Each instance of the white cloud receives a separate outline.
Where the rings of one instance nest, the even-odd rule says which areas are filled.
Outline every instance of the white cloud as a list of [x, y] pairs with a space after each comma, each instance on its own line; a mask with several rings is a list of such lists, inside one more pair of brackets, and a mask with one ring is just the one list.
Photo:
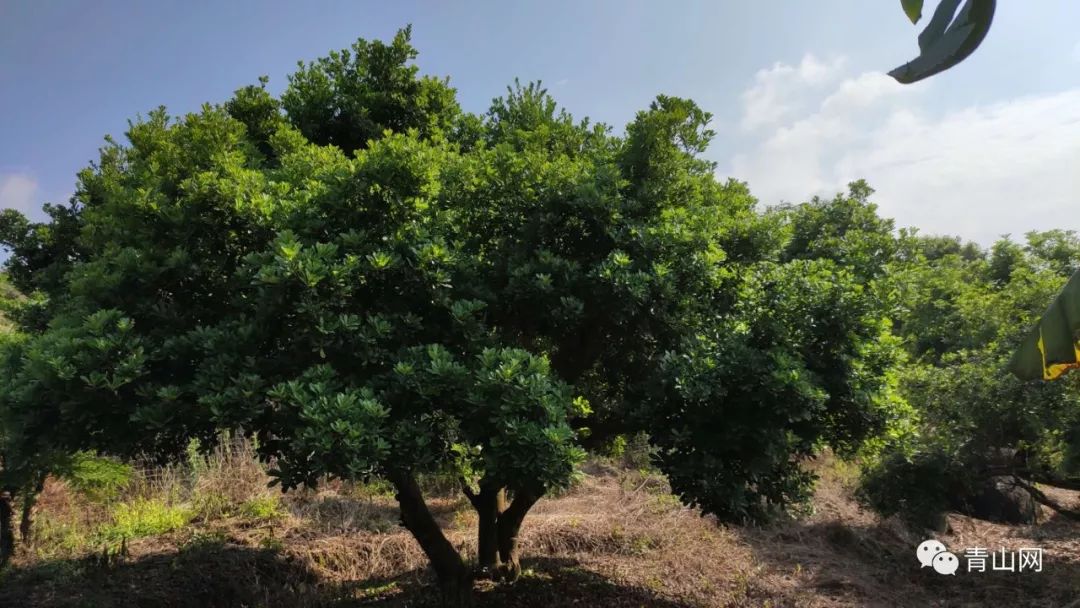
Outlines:
[[770, 68], [760, 70], [755, 76], [754, 85], [743, 93], [744, 113], [742, 127], [747, 130], [773, 125], [794, 111], [798, 110], [793, 93], [805, 87], [820, 87], [834, 80], [841, 72], [844, 62], [844, 58], [836, 58], [826, 62], [820, 60], [811, 54], [806, 54], [798, 66], [793, 66], [777, 62]]
[[15, 209], [27, 215], [36, 215], [39, 205], [36, 201], [36, 196], [38, 189], [37, 181], [28, 175], [17, 173], [4, 175], [0, 173], [0, 209]]
[[800, 85], [795, 68], [787, 66], [788, 82], [780, 84], [809, 109], [779, 122], [749, 149], [732, 158], [728, 174], [749, 181], [752, 190], [765, 204], [805, 200], [815, 194], [831, 196], [855, 179], [866, 178], [878, 192], [873, 198], [884, 215], [895, 218], [899, 226], [915, 226], [925, 233], [954, 234], [986, 244], [1005, 232], [1018, 236], [1029, 230], [1056, 228], [1080, 229], [1080, 89], [965, 108], [932, 118], [921, 110], [937, 102], [924, 95], [931, 83], [903, 87], [882, 74], [865, 74], [845, 79], [822, 93], [819, 86]]

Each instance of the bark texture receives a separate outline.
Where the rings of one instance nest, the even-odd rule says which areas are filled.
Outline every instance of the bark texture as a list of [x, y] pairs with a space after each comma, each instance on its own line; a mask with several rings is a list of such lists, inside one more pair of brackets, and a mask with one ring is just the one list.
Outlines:
[[506, 496], [505, 489], [492, 484], [482, 484], [478, 493], [472, 492], [467, 484], [463, 486], [466, 494], [478, 515], [478, 540], [476, 577], [480, 579], [492, 579], [498, 576], [501, 564], [499, 549], [498, 532], [499, 521], [506, 508]]
[[518, 556], [518, 539], [522, 523], [528, 512], [539, 499], [542, 494], [529, 490], [520, 490], [515, 493], [513, 500], [500, 517], [498, 521], [498, 536], [499, 554], [501, 562], [499, 571], [501, 579], [510, 582], [514, 582], [520, 577], [521, 568]]
[[472, 590], [473, 577], [456, 549], [445, 536], [427, 506], [414, 476], [407, 474], [398, 474], [391, 477], [391, 481], [395, 487], [401, 515], [401, 523], [415, 538], [428, 558], [437, 577], [441, 600], [441, 605], [447, 608], [467, 608], [473, 605]]

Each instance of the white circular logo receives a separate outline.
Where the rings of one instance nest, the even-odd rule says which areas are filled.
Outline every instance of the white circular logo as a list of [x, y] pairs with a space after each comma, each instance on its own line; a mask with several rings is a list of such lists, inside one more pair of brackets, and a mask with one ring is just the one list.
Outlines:
[[959, 565], [959, 561], [956, 555], [948, 551], [944, 551], [937, 554], [933, 559], [933, 568], [937, 573], [947, 575], [955, 575]]
[[929, 539], [921, 543], [917, 549], [917, 558], [923, 567], [934, 567], [934, 559], [937, 554], [948, 551], [945, 545], [939, 541], [933, 539]]

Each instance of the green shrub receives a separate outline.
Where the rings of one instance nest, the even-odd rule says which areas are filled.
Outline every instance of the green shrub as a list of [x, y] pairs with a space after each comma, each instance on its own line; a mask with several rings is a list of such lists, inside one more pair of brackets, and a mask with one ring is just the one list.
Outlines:
[[203, 521], [207, 521], [227, 517], [233, 513], [235, 505], [228, 497], [220, 493], [214, 492], [204, 492], [197, 495], [194, 500], [193, 516]]
[[631, 436], [625, 444], [622, 459], [626, 466], [633, 469], [643, 471], [648, 471], [655, 470], [653, 463], [653, 455], [655, 448], [650, 444], [648, 435], [644, 433], [638, 433]]
[[240, 514], [248, 518], [262, 520], [266, 520], [279, 519], [284, 515], [279, 498], [274, 495], [266, 495], [253, 498], [245, 502], [241, 505], [239, 510]]
[[937, 449], [928, 449], [909, 455], [899, 450], [887, 450], [877, 462], [867, 465], [864, 469], [858, 494], [862, 502], [886, 517], [898, 514], [911, 525], [922, 528], [941, 529], [944, 516], [954, 498], [970, 493], [965, 486], [963, 469], [945, 452]]
[[626, 436], [621, 434], [615, 436], [605, 445], [598, 450], [600, 456], [611, 459], [617, 460], [622, 458], [626, 452], [627, 442]]
[[97, 502], [113, 500], [130, 484], [134, 476], [133, 467], [109, 458], [99, 457], [89, 452], [78, 452], [72, 456], [68, 462], [61, 466], [57, 472], [70, 486], [89, 500]]

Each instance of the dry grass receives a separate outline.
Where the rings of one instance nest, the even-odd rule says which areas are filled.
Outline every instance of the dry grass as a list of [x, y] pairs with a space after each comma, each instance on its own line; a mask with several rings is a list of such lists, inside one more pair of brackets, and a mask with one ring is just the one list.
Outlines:
[[[477, 584], [480, 606], [652, 606], [674, 608], [725, 606], [814, 607], [855, 606], [1065, 606], [1080, 595], [1080, 525], [1051, 517], [1037, 526], [1004, 526], [953, 516], [944, 543], [951, 547], [1042, 547], [1045, 551], [1044, 573], [941, 576], [919, 568], [913, 553], [922, 536], [860, 509], [851, 499], [852, 471], [839, 463], [818, 464], [822, 478], [811, 517], [757, 529], [727, 527], [678, 504], [661, 476], [592, 463], [581, 483], [563, 495], [541, 501], [529, 515], [523, 532], [524, 577], [516, 585]], [[143, 475], [125, 492], [124, 500], [160, 500], [189, 507], [199, 514], [186, 528], [126, 542], [127, 553], [103, 559], [90, 531], [109, 522], [109, 505], [87, 504], [61, 481], [50, 480], [41, 501], [38, 538], [17, 556], [15, 568], [0, 578], [0, 606], [418, 606], [431, 604], [426, 560], [411, 537], [397, 526], [395, 505], [385, 489], [337, 482], [283, 497], [266, 488], [267, 477], [246, 446], [239, 443], [191, 465]], [[434, 495], [430, 505], [452, 541], [470, 558], [474, 553], [475, 516], [460, 497]], [[1077, 501], [1076, 495], [1057, 491], [1059, 501]], [[68, 536], [56, 531], [67, 524]]]

